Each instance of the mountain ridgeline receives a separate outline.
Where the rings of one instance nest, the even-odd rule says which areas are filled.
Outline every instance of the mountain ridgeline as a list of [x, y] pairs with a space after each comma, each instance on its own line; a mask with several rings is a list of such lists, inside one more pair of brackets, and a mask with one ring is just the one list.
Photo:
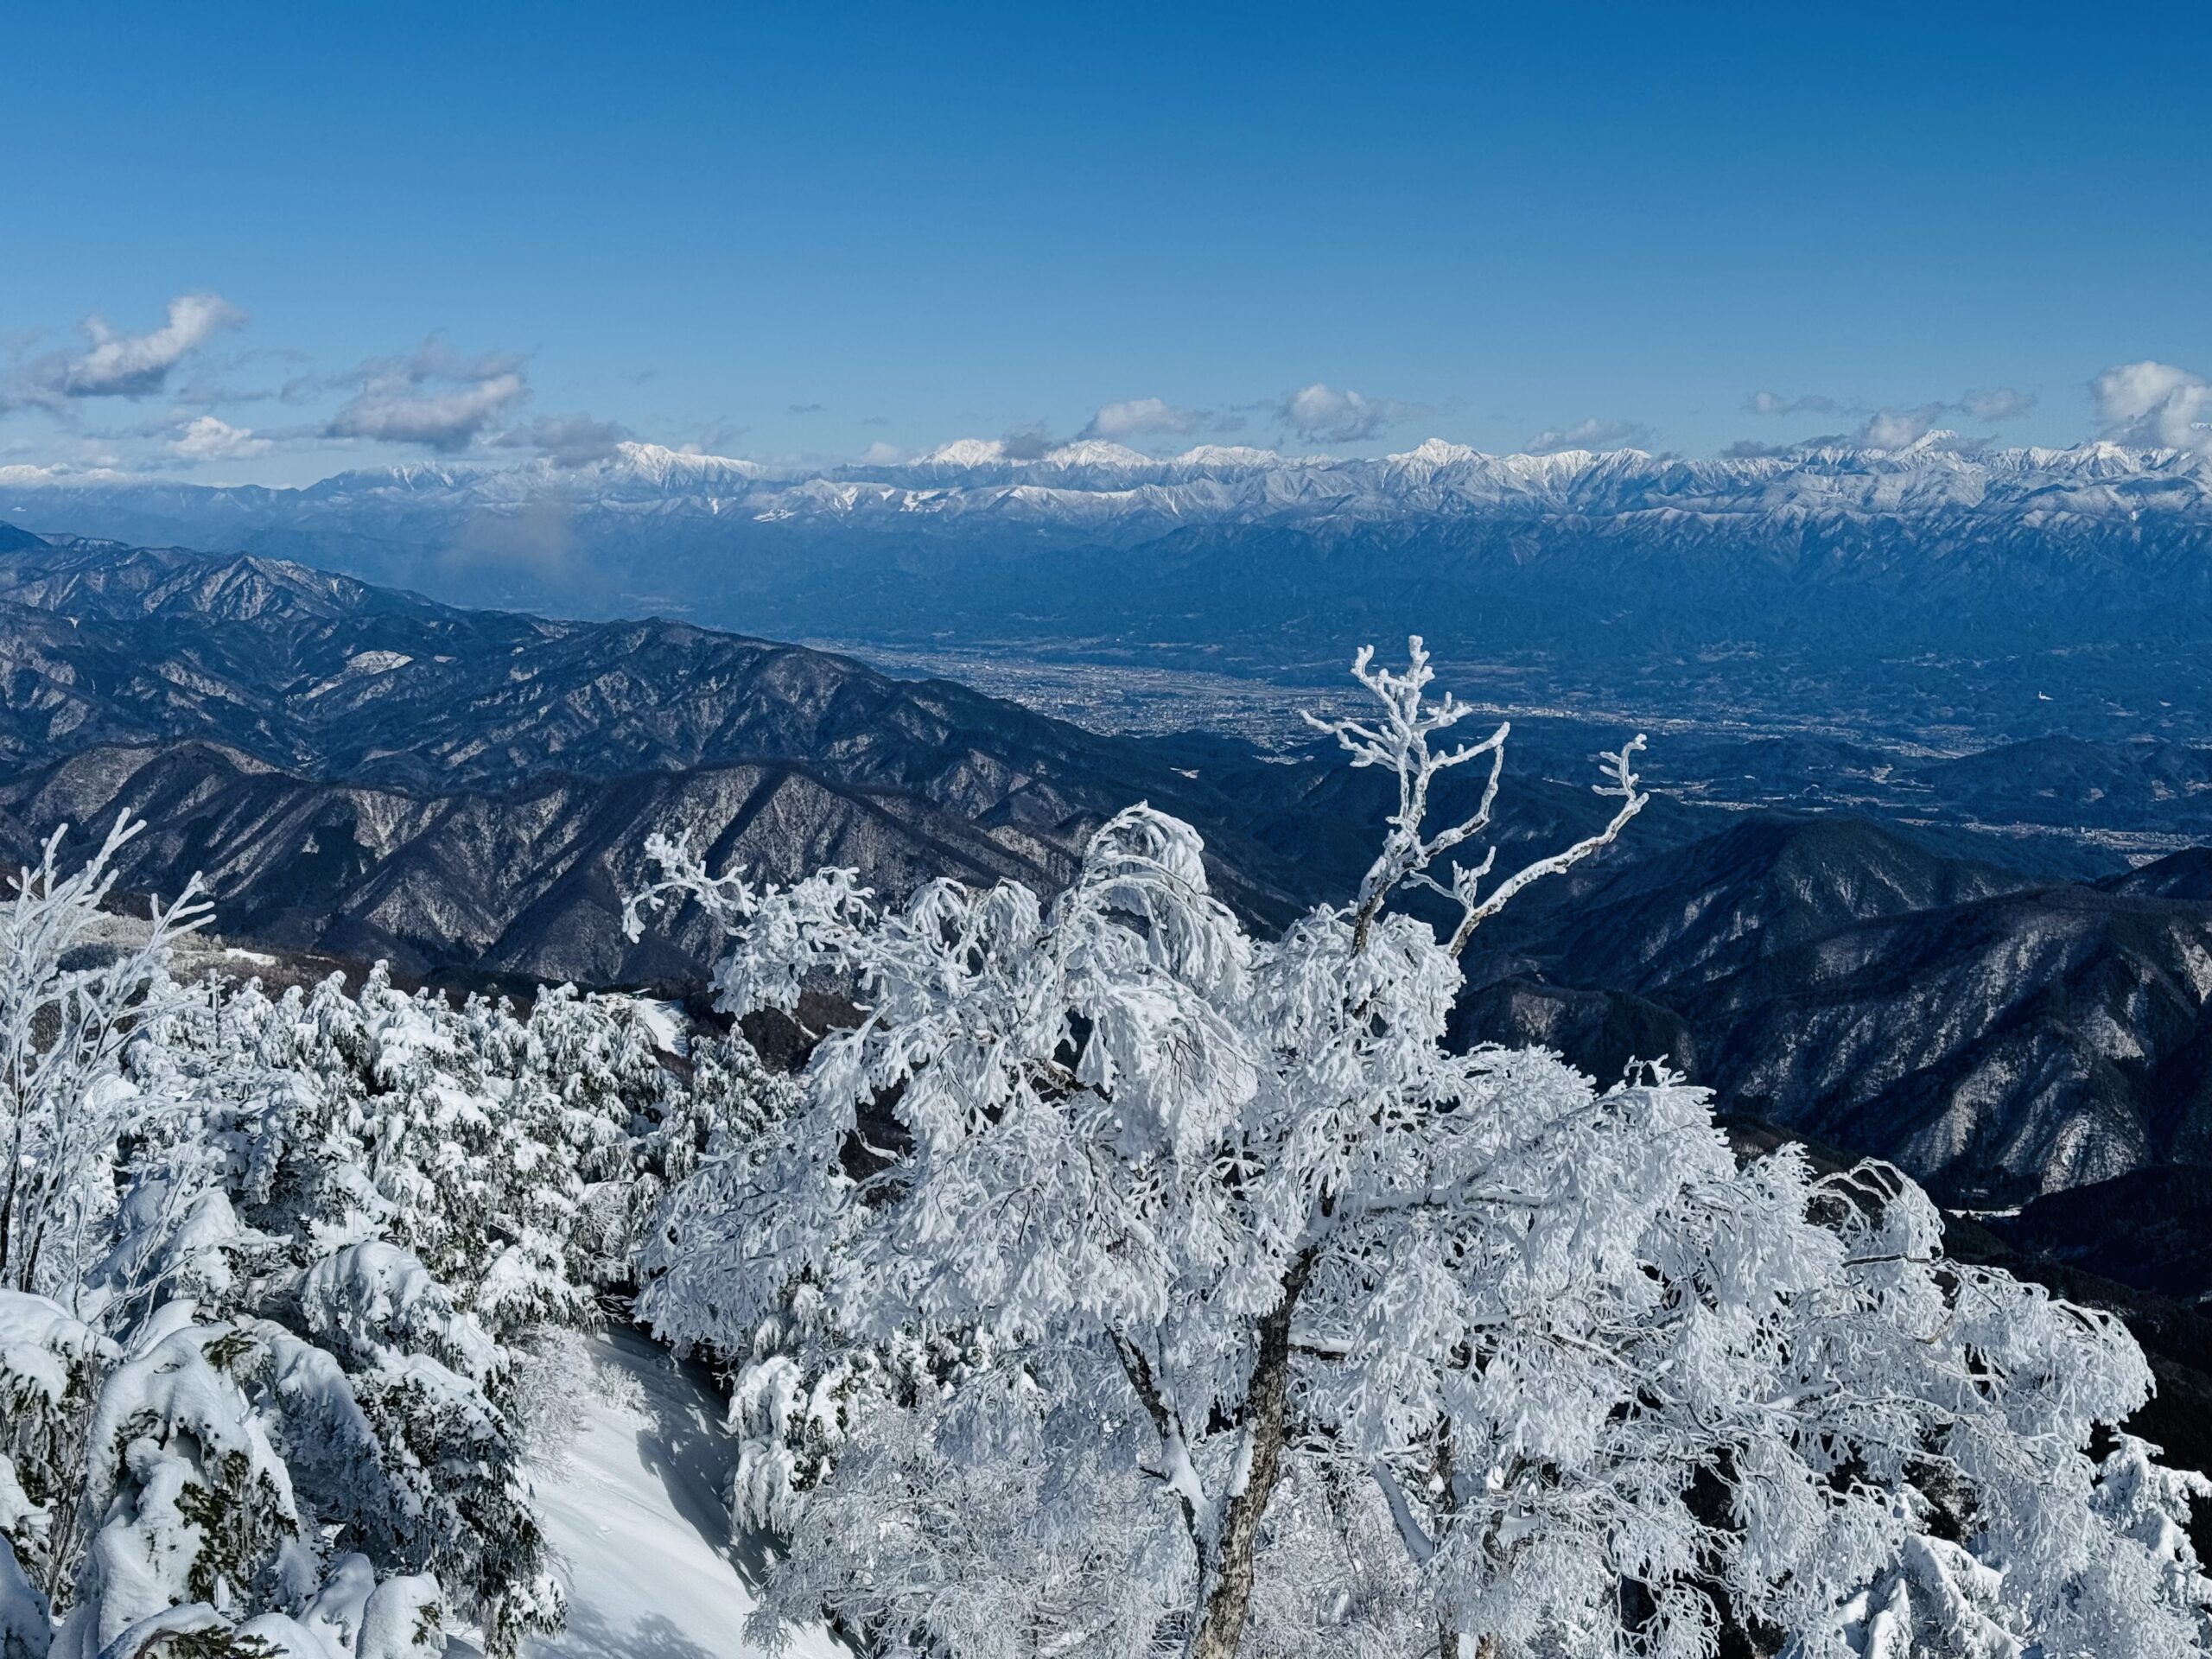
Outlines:
[[[712, 866], [785, 880], [825, 863], [853, 866], [887, 896], [936, 875], [1058, 887], [1097, 824], [1141, 798], [1198, 827], [1223, 894], [1262, 927], [1353, 890], [1389, 804], [1383, 780], [1319, 749], [1268, 753], [1218, 736], [1139, 741], [1097, 734], [943, 681], [896, 680], [846, 658], [664, 620], [581, 622], [454, 607], [297, 563], [0, 531], [0, 852], [19, 858], [62, 822], [83, 836], [127, 811], [152, 826], [127, 852], [130, 886], [171, 892], [194, 870], [207, 874], [226, 936], [266, 948], [356, 959], [386, 957], [406, 972], [600, 982], [696, 982], [713, 946], [702, 918], [686, 912], [632, 944], [618, 925], [623, 897], [645, 883], [647, 836], [683, 834]], [[1546, 1043], [1600, 1077], [1662, 1056], [1718, 1090], [1729, 1111], [1901, 1163], [1949, 1202], [1987, 1208], [2212, 1160], [2212, 851], [2194, 849], [2092, 880], [1961, 852], [1961, 839], [1835, 811], [1728, 813], [1691, 798], [1658, 798], [1616, 849], [1524, 898], [1478, 936], [1459, 1020], [1467, 1039]], [[2012, 768], [1977, 757], [1923, 762], [1912, 788], [1987, 798], [2018, 771], [2053, 817], [2098, 811], [2112, 776], [2193, 803], [2201, 750], [2044, 743]], [[1538, 745], [1510, 752], [1499, 861], [1556, 847], [1604, 820], [1584, 758]], [[1469, 810], [1476, 785], [1449, 777], [1436, 814]], [[1665, 788], [1667, 739], [1650, 770]]]
[[585, 466], [412, 467], [342, 474], [304, 489], [202, 486], [0, 468], [0, 518], [41, 529], [242, 549], [474, 602], [604, 616], [658, 609], [784, 638], [1042, 647], [1095, 658], [1333, 673], [1347, 637], [1455, 641], [1454, 671], [1526, 700], [1816, 720], [1831, 731], [2029, 738], [2062, 728], [2075, 736], [2212, 740], [2206, 711], [2174, 693], [2212, 638], [2212, 460], [2113, 445], [1988, 451], [1935, 433], [1903, 449], [1815, 447], [1764, 456], [1691, 460], [1624, 452], [1495, 456], [1436, 441], [1378, 460], [1305, 459], [1211, 445], [1168, 460], [1087, 442], [1025, 459], [999, 443], [964, 442], [910, 461], [803, 473], [629, 443]]
[[[410, 969], [461, 965], [601, 982], [698, 971], [704, 940], [626, 946], [618, 925], [622, 893], [643, 885], [645, 836], [682, 833], [712, 860], [788, 880], [824, 862], [852, 865], [894, 894], [935, 874], [1057, 886], [1090, 831], [1134, 797], [1218, 822], [1211, 791], [1136, 746], [1084, 732], [945, 683], [896, 682], [845, 658], [664, 621], [592, 625], [457, 609], [284, 563], [70, 540], [23, 543], [0, 556], [0, 669], [8, 691], [0, 715], [0, 830], [21, 847], [56, 823], [93, 824], [127, 810], [156, 825], [134, 850], [133, 878], [160, 886], [200, 868], [223, 899], [226, 927], [302, 948], [391, 958]], [[1220, 880], [1255, 914], [1287, 915], [1295, 896], [1250, 875], [1268, 862], [1224, 839]]]

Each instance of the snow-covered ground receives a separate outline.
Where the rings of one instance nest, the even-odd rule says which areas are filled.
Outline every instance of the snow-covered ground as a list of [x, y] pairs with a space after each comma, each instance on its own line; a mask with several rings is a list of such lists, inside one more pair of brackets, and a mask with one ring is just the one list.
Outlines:
[[[569, 1628], [558, 1639], [529, 1644], [531, 1659], [747, 1659], [763, 1651], [744, 1639], [743, 1626], [754, 1605], [730, 1537], [726, 1496], [736, 1446], [720, 1430], [722, 1402], [704, 1375], [632, 1330], [618, 1327], [589, 1344], [604, 1385], [561, 1468], [538, 1475], [539, 1510], [570, 1598]], [[825, 1633], [798, 1633], [784, 1651], [796, 1659], [850, 1659]]]

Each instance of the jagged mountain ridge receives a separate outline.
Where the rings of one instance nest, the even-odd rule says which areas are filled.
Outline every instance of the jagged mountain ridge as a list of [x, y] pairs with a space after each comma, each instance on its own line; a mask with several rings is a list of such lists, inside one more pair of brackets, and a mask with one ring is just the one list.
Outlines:
[[894, 680], [847, 658], [661, 620], [599, 624], [460, 609], [278, 561], [64, 538], [0, 557], [0, 603], [26, 612], [12, 623], [4, 741], [19, 764], [38, 764], [94, 746], [202, 737], [305, 774], [409, 786], [500, 786], [547, 772], [593, 779], [732, 761], [799, 757], [855, 787], [911, 789], [962, 809], [1011, 789], [1046, 791], [1050, 778], [1119, 772], [1133, 787], [1173, 799], [1200, 791], [1145, 751], [942, 681]]
[[511, 467], [415, 465], [344, 473], [302, 489], [202, 486], [22, 467], [0, 469], [0, 500], [16, 514], [26, 502], [135, 501], [145, 512], [218, 511], [237, 521], [339, 514], [358, 522], [381, 506], [474, 512], [556, 501], [645, 513], [940, 525], [970, 518], [1040, 524], [1110, 523], [1137, 537], [1173, 524], [1495, 515], [1913, 518], [1956, 510], [2031, 519], [2136, 518], [2145, 512], [2212, 520], [2212, 464], [2202, 455], [2098, 442], [2073, 448], [1983, 449], [1933, 434], [1901, 450], [1824, 446], [1763, 456], [1686, 459], [1630, 450], [1497, 455], [1433, 439], [1408, 452], [1372, 459], [1287, 456], [1262, 449], [1205, 446], [1166, 459], [1094, 441], [1023, 457], [1001, 443], [965, 440], [908, 461], [849, 464], [811, 474], [626, 442], [604, 460], [571, 467], [539, 461]]
[[[86, 833], [126, 810], [156, 825], [128, 855], [128, 880], [167, 891], [199, 869], [215, 885], [223, 928], [304, 950], [391, 957], [414, 972], [460, 967], [603, 982], [698, 974], [712, 949], [693, 917], [634, 950], [620, 938], [621, 896], [644, 885], [644, 842], [654, 830], [684, 834], [715, 863], [788, 880], [827, 862], [850, 864], [893, 897], [933, 874], [1058, 887], [1088, 836], [1113, 812], [1143, 799], [1202, 826], [1223, 893], [1258, 921], [1276, 923], [1357, 878], [1348, 855], [1315, 861], [1309, 843], [1281, 830], [1308, 816], [1301, 780], [1339, 777], [1333, 760], [1208, 777], [1178, 754], [1087, 731], [943, 681], [895, 681], [848, 658], [664, 620], [594, 624], [456, 608], [279, 561], [65, 538], [18, 538], [0, 563], [0, 833], [18, 857], [57, 823]], [[1582, 834], [1603, 812], [1584, 789], [1532, 780], [1516, 793], [1509, 842]], [[1358, 833], [1370, 836], [1382, 799], [1363, 777]], [[1656, 818], [1686, 835], [1688, 817]]]
[[2014, 873], [1940, 855], [1864, 820], [1754, 818], [1702, 840], [1586, 875], [1496, 929], [1476, 964], [1465, 1025], [1483, 1034], [1548, 1042], [1605, 1073], [1633, 1057], [1669, 1056], [1719, 1091], [1732, 1110], [1764, 1117], [1834, 1144], [1891, 1157], [1952, 1202], [1997, 1205], [2174, 1161], [2206, 1160], [2212, 1128], [2212, 904], [2187, 894], [2200, 859], [2183, 854], [2101, 887], [2031, 882]]
[[713, 865], [785, 875], [826, 864], [861, 868], [879, 889], [895, 894], [940, 874], [984, 884], [1007, 878], [1051, 891], [1072, 871], [1069, 826], [1055, 823], [1031, 834], [1005, 822], [985, 826], [910, 793], [836, 784], [789, 763], [734, 763], [596, 779], [545, 775], [499, 791], [460, 790], [429, 794], [358, 781], [302, 779], [222, 745], [188, 741], [148, 748], [97, 747], [0, 784], [0, 837], [20, 847], [60, 823], [101, 827], [124, 813], [149, 823], [123, 861], [130, 886], [172, 893], [187, 873], [205, 874], [226, 933], [296, 950], [391, 962], [410, 974], [446, 969], [599, 984], [697, 977], [717, 948], [700, 916], [688, 911], [632, 944], [620, 926], [624, 899], [652, 880], [645, 840], [654, 832], [688, 836]]
[[[785, 880], [827, 861], [854, 862], [893, 894], [927, 874], [1018, 875], [1050, 887], [1098, 823], [1138, 798], [1219, 826], [1228, 816], [1212, 790], [1136, 744], [1094, 734], [942, 681], [894, 681], [849, 659], [664, 621], [596, 625], [457, 609], [277, 562], [65, 539], [0, 553], [0, 753], [19, 847], [54, 823], [103, 821], [125, 807], [176, 823], [133, 852], [133, 872], [171, 887], [200, 858], [225, 895], [226, 929], [272, 925], [297, 948], [391, 953], [416, 966], [483, 959], [551, 976], [627, 977], [613, 923], [650, 829], [689, 830], [696, 843]], [[536, 932], [545, 872], [584, 871], [603, 943], [588, 958]], [[1255, 914], [1284, 916], [1297, 899], [1256, 874], [1277, 861], [1219, 829], [1217, 867], [1225, 891]]]
[[[391, 956], [404, 967], [606, 981], [695, 976], [712, 946], [695, 916], [632, 947], [617, 929], [621, 894], [640, 886], [648, 832], [688, 832], [713, 862], [786, 878], [825, 861], [857, 864], [887, 893], [935, 874], [1056, 887], [1103, 815], [1143, 796], [1198, 824], [1230, 896], [1263, 922], [1350, 891], [1371, 854], [1388, 790], [1326, 750], [1271, 757], [1224, 739], [1108, 740], [944, 683], [894, 682], [843, 658], [671, 623], [585, 624], [457, 609], [272, 561], [20, 538], [0, 559], [0, 838], [14, 854], [59, 820], [95, 824], [130, 810], [155, 826], [132, 852], [131, 881], [168, 889], [196, 868], [215, 880], [230, 934], [341, 957]], [[2037, 881], [1840, 815], [1732, 817], [1661, 799], [1610, 855], [1532, 893], [1480, 936], [1462, 1028], [1473, 1036], [1552, 1043], [1605, 1075], [1635, 1056], [1671, 1055], [1748, 1109], [1847, 1146], [1896, 1157], [1955, 1198], [2018, 1196], [2203, 1154], [2212, 928], [2199, 857], [2183, 854], [2094, 887]], [[1560, 764], [1520, 756], [1506, 797], [1503, 862], [1583, 833], [1603, 808]], [[2064, 747], [2039, 750], [2061, 783], [2114, 762]], [[2144, 747], [2147, 777], [2187, 785], [2189, 757]], [[1438, 792], [1440, 815], [1469, 809], [1480, 781], [1452, 776]]]
[[1535, 912], [1549, 949], [1570, 961], [1605, 963], [1606, 982], [1646, 995], [1709, 983], [1741, 971], [1756, 961], [1857, 922], [1955, 906], [2036, 885], [2018, 874], [1964, 860], [1940, 857], [1859, 818], [1790, 820], [1761, 815], [1688, 845], [1642, 858], [1593, 887], [1594, 874], [1563, 893], [1547, 893]]
[[2212, 906], [2063, 887], [1859, 924], [1789, 950], [1685, 1000], [1688, 1024], [1715, 1035], [1704, 1052], [1707, 1079], [1751, 1109], [1842, 1144], [1879, 1147], [1956, 1201], [2001, 1204], [2179, 1159], [2202, 1159], [2212, 1131], [2212, 1090], [2203, 1065], [2212, 1046]]
[[2111, 891], [2212, 903], [2212, 846], [2183, 849], [2100, 883]]

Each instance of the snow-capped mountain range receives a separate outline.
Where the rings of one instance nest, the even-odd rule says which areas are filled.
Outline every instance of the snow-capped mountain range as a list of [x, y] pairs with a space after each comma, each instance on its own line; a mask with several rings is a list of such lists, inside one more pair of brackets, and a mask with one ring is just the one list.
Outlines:
[[0, 516], [33, 523], [74, 505], [137, 504], [221, 522], [309, 521], [334, 511], [504, 511], [552, 501], [578, 508], [918, 528], [975, 518], [1104, 531], [1112, 541], [1189, 524], [1287, 524], [1494, 515], [1907, 516], [1957, 512], [2129, 519], [2145, 512], [2212, 518], [2212, 456], [2098, 442], [2071, 448], [1983, 449], [1938, 431], [1901, 450], [1827, 446], [1768, 455], [1689, 460], [1631, 450], [1493, 455], [1433, 438], [1403, 454], [1351, 460], [1208, 444], [1163, 459], [1106, 442], [1077, 442], [1030, 457], [998, 441], [963, 439], [909, 461], [803, 471], [628, 442], [604, 460], [574, 467], [539, 461], [504, 467], [428, 463], [347, 472], [302, 489], [205, 486], [30, 467], [0, 467]]
[[1403, 454], [1352, 461], [1206, 446], [1166, 460], [1091, 442], [1027, 458], [998, 442], [962, 441], [912, 461], [802, 473], [633, 443], [584, 467], [428, 464], [347, 473], [302, 489], [226, 486], [0, 468], [0, 520], [35, 531], [291, 559], [452, 602], [587, 618], [667, 614], [772, 637], [1225, 669], [1332, 683], [1356, 646], [1420, 632], [1505, 701], [1733, 718], [1749, 713], [1861, 737], [1879, 731], [1953, 749], [2042, 735], [2209, 737], [2212, 723], [2174, 690], [2212, 648], [2212, 456], [2112, 445], [1991, 450], [1934, 434], [1904, 449], [1817, 448], [1692, 461], [1629, 451], [1495, 456], [1433, 440]]

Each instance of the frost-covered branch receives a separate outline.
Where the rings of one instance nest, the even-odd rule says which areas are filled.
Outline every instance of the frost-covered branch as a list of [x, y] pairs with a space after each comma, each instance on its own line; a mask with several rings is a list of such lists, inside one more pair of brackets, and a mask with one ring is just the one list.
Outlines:
[[[1440, 865], [1491, 824], [1506, 733], [1450, 745], [1465, 705], [1425, 696], [1433, 671], [1418, 639], [1405, 672], [1356, 667], [1380, 715], [1325, 723], [1357, 766], [1391, 767], [1400, 795], [1357, 894], [1259, 939], [1209, 892], [1197, 833], [1141, 806], [1105, 824], [1058, 897], [938, 882], [881, 909], [835, 873], [785, 889], [734, 889], [681, 860], [658, 896], [697, 898], [731, 930], [722, 1006], [741, 1014], [828, 966], [861, 988], [862, 1019], [822, 1039], [760, 1135], [687, 1182], [655, 1248], [650, 1316], [682, 1339], [804, 1325], [792, 1365], [822, 1379], [886, 1377], [785, 1421], [838, 1423], [828, 1449], [788, 1429], [772, 1455], [814, 1459], [761, 1618], [800, 1623], [830, 1607], [884, 1656], [1153, 1652], [1168, 1627], [1191, 1659], [1387, 1652], [1713, 1651], [1721, 1616], [1785, 1632], [1806, 1654], [1866, 1652], [1867, 1624], [1948, 1582], [2021, 1646], [2145, 1659], [2203, 1651], [2205, 1580], [2172, 1520], [2176, 1488], [2091, 1471], [2088, 1446], [2141, 1403], [2150, 1375], [2124, 1332], [2004, 1276], [1943, 1261], [1941, 1213], [1894, 1171], [1824, 1182], [1790, 1149], [1739, 1166], [1702, 1092], [1656, 1066], [1601, 1090], [1553, 1054], [1448, 1044], [1467, 935], [1522, 891], [1610, 845], [1645, 804], [1632, 741], [1606, 760], [1607, 827], [1484, 889], [1491, 857], [1441, 880]], [[1473, 813], [1436, 833], [1423, 827], [1443, 772], [1488, 760]], [[1408, 886], [1444, 891], [1461, 912], [1449, 939], [1388, 901]], [[1972, 1540], [1949, 1556], [1930, 1542], [1971, 1516]]]
[[1649, 795], [1639, 790], [1640, 780], [1630, 766], [1631, 758], [1643, 748], [1646, 740], [1639, 733], [1619, 751], [1603, 755], [1608, 780], [1592, 787], [1597, 794], [1619, 798], [1621, 804], [1605, 829], [1550, 856], [1534, 861], [1478, 899], [1478, 883], [1491, 866], [1489, 858], [1479, 869], [1456, 871], [1452, 895], [1462, 903], [1462, 916], [1446, 948], [1455, 957], [1464, 951], [1477, 927], [1499, 912], [1519, 893], [1538, 880], [1564, 872], [1616, 841], [1624, 829], [1649, 804]]
[[1418, 1522], [1404, 1490], [1395, 1474], [1383, 1459], [1376, 1459], [1369, 1465], [1370, 1474], [1384, 1499], [1407, 1553], [1417, 1566], [1426, 1567], [1435, 1558], [1436, 1544]]
[[162, 1015], [179, 998], [168, 969], [175, 941], [205, 923], [211, 911], [196, 877], [168, 906], [156, 905], [145, 934], [101, 964], [70, 965], [95, 929], [118, 878], [118, 856], [145, 827], [124, 817], [81, 868], [64, 875], [59, 861], [67, 826], [48, 836], [37, 865], [22, 868], [11, 880], [12, 896], [0, 911], [0, 1136], [4, 1136], [7, 1168], [0, 1186], [0, 1286], [24, 1292], [52, 1292], [74, 1306], [92, 1233], [114, 1203], [113, 1153], [146, 1105], [121, 1076], [124, 1050], [134, 1033]]
[[[1348, 718], [1326, 720], [1301, 710], [1306, 723], [1336, 738], [1356, 768], [1386, 767], [1395, 772], [1398, 786], [1398, 809], [1389, 817], [1384, 845], [1364, 876], [1351, 909], [1356, 948], [1364, 950], [1370, 930], [1392, 891], [1410, 879], [1421, 876], [1433, 861], [1488, 828], [1498, 789], [1510, 722], [1502, 722], [1488, 737], [1439, 753], [1430, 740], [1476, 712], [1448, 693], [1432, 703], [1425, 692], [1436, 676], [1421, 636], [1408, 639], [1408, 667], [1403, 673], [1373, 667], [1374, 647], [1360, 647], [1352, 673], [1382, 706], [1382, 717], [1375, 724]], [[1433, 836], [1424, 831], [1430, 788], [1440, 773], [1487, 756], [1491, 765], [1478, 810], [1470, 817]]]
[[[1602, 831], [1520, 870], [1484, 896], [1480, 885], [1495, 866], [1497, 849], [1489, 848], [1478, 864], [1456, 866], [1447, 885], [1429, 874], [1432, 865], [1490, 828], [1500, 785], [1510, 722], [1503, 722], [1486, 738], [1439, 752], [1431, 741], [1474, 712], [1450, 694], [1432, 702], [1426, 692], [1436, 676], [1425, 642], [1417, 634], [1408, 639], [1408, 668], [1402, 673], [1373, 668], [1373, 647], [1361, 647], [1352, 673], [1383, 707], [1380, 720], [1325, 719], [1301, 711], [1309, 726], [1335, 737], [1356, 767], [1386, 767], [1395, 772], [1398, 786], [1397, 810], [1389, 817], [1383, 847], [1364, 876], [1349, 911], [1355, 954], [1366, 950], [1374, 925], [1394, 892], [1404, 886], [1426, 887], [1458, 902], [1462, 911], [1449, 948], [1454, 956], [1464, 950], [1474, 931], [1534, 881], [1564, 871], [1611, 843], [1649, 801], [1629, 763], [1646, 741], [1640, 734], [1618, 751], [1605, 755], [1605, 778], [1596, 791], [1622, 801], [1611, 822]], [[1486, 756], [1490, 767], [1476, 810], [1470, 817], [1432, 834], [1426, 828], [1432, 785], [1442, 772]]]

